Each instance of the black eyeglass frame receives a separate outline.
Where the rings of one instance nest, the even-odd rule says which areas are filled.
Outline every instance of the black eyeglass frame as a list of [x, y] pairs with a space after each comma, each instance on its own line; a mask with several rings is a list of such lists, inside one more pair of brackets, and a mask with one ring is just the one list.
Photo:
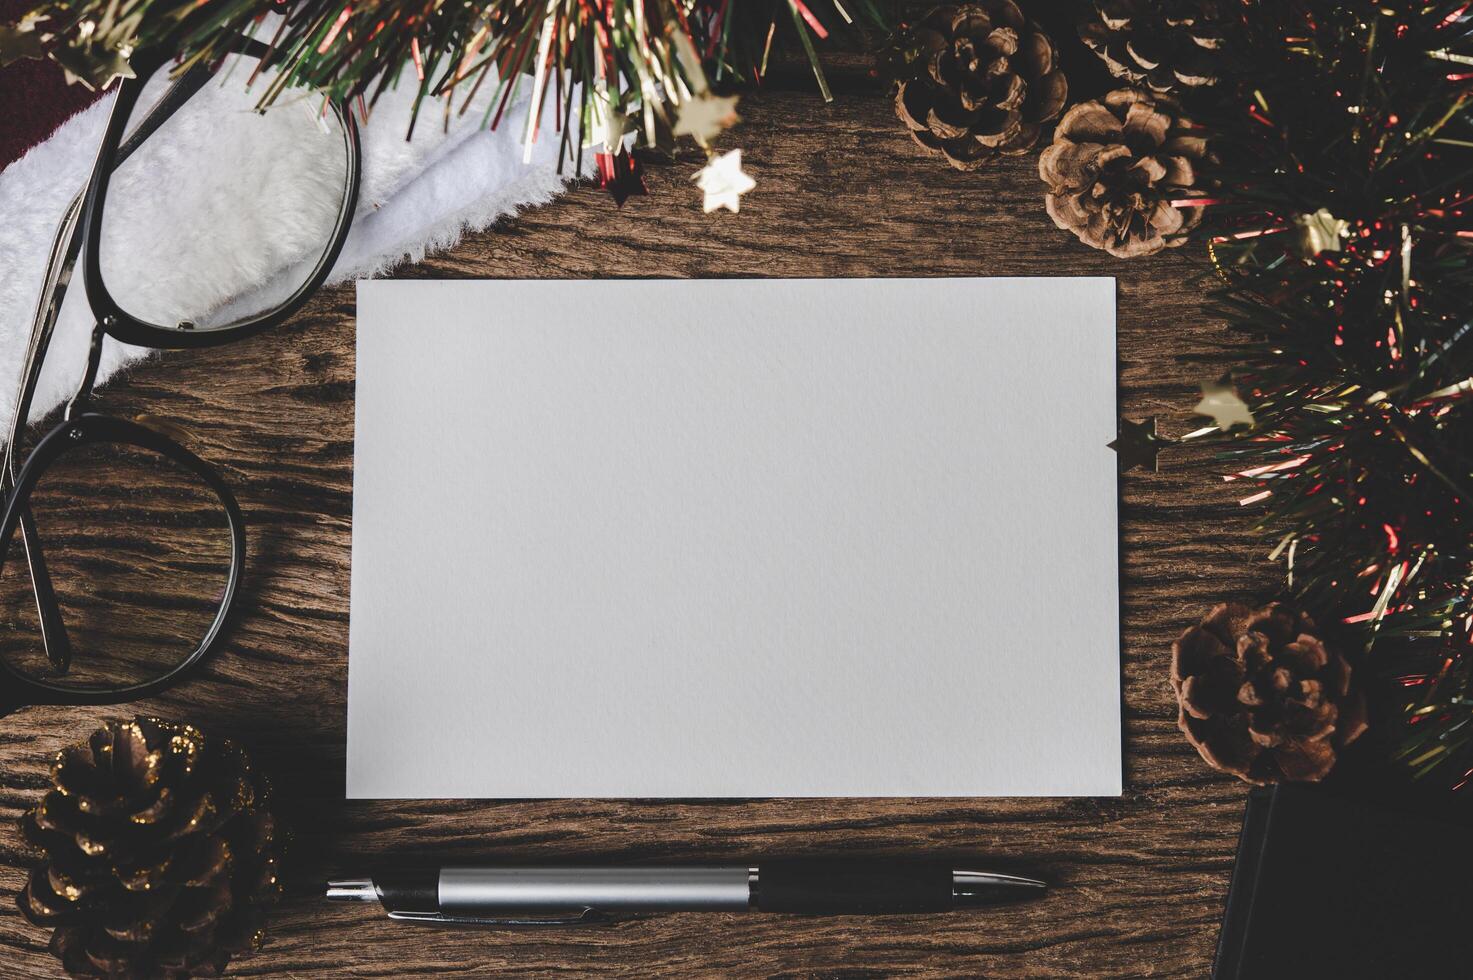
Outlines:
[[[152, 324], [128, 314], [109, 293], [101, 273], [100, 236], [107, 191], [112, 173], [143, 142], [214, 76], [213, 67], [196, 66], [182, 74], [130, 134], [126, 128], [146, 84], [171, 58], [162, 50], [137, 54], [131, 63], [136, 76], [121, 82], [90, 179], [83, 194], [72, 202], [57, 234], [17, 398], [15, 415], [0, 472], [4, 503], [0, 524], [0, 572], [13, 555], [16, 533], [21, 532], [48, 657], [69, 659], [70, 651], [39, 540], [28, 506], [30, 495], [50, 466], [72, 449], [98, 443], [132, 446], [159, 454], [199, 478], [215, 494], [226, 517], [231, 541], [230, 566], [217, 613], [195, 650], [165, 674], [134, 684], [115, 687], [55, 685], [23, 675], [0, 658], [0, 716], [25, 705], [91, 705], [119, 703], [149, 696], [171, 687], [191, 672], [214, 650], [233, 612], [244, 570], [246, 546], [245, 521], [235, 497], [214, 467], [168, 437], [146, 426], [96, 413], [75, 411], [91, 398], [105, 335], [132, 345], [161, 349], [198, 348], [240, 340], [284, 323], [320, 288], [340, 253], [350, 228], [358, 197], [362, 153], [355, 119], [340, 100], [327, 99], [325, 105], [340, 125], [346, 152], [345, 188], [335, 228], [313, 271], [289, 297], [260, 315], [217, 329], [196, 330]], [[16, 472], [13, 449], [25, 427], [54, 325], [80, 251], [86, 295], [96, 322], [81, 384], [66, 408], [62, 421], [38, 442]], [[241, 36], [232, 46], [233, 53], [266, 60], [271, 50], [262, 42]], [[53, 655], [53, 639], [64, 647]]]
[[[327, 250], [322, 253], [314, 270], [288, 299], [261, 315], [223, 328], [199, 330], [160, 326], [137, 319], [121, 308], [107, 289], [100, 267], [100, 239], [107, 191], [112, 173], [127, 155], [121, 155], [127, 124], [149, 78], [170, 60], [157, 53], [134, 65], [136, 77], [123, 81], [110, 116], [100, 152], [87, 188], [82, 220], [86, 243], [83, 258], [84, 283], [89, 302], [105, 332], [121, 342], [158, 349], [180, 349], [210, 346], [243, 338], [280, 325], [292, 316], [322, 284], [339, 254], [350, 226], [358, 194], [361, 152], [355, 119], [340, 100], [328, 99], [325, 107], [334, 113], [342, 128], [348, 151], [345, 197]], [[128, 139], [134, 147], [169, 117], [214, 74], [207, 69], [195, 68], [185, 74]], [[235, 53], [265, 59], [271, 50], [261, 41], [242, 37], [234, 45]]]

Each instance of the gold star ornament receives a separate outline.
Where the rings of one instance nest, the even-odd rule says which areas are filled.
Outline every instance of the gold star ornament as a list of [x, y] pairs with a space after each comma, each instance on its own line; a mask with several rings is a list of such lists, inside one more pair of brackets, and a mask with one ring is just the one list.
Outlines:
[[1350, 229], [1349, 222], [1337, 218], [1327, 209], [1322, 207], [1314, 213], [1297, 215], [1293, 220], [1295, 229], [1294, 244], [1301, 258], [1312, 258], [1324, 252], [1342, 252], [1342, 241]]
[[46, 18], [34, 11], [25, 15], [14, 25], [0, 24], [0, 67], [24, 58], [42, 58], [46, 53], [46, 44], [53, 36], [36, 28]]
[[690, 135], [701, 146], [706, 146], [723, 131], [740, 120], [736, 112], [737, 97], [718, 97], [706, 91], [693, 97], [678, 107], [676, 121], [673, 132], [674, 136]]
[[135, 74], [129, 63], [133, 50], [130, 44], [121, 44], [115, 47], [100, 43], [85, 45], [75, 44], [59, 46], [49, 52], [51, 58], [62, 66], [68, 83], [77, 82], [94, 91], [102, 91], [119, 78], [134, 78]]
[[1254, 424], [1254, 418], [1248, 406], [1238, 394], [1229, 377], [1224, 375], [1218, 382], [1202, 384], [1203, 399], [1192, 410], [1197, 414], [1211, 417], [1216, 425], [1221, 431], [1226, 432], [1239, 424], [1251, 429]]
[[706, 166], [695, 175], [693, 179], [704, 194], [703, 209], [706, 214], [723, 207], [733, 213], [738, 213], [740, 208], [740, 196], [752, 190], [756, 185], [754, 180], [741, 170], [741, 149], [737, 149], [712, 157]]
[[618, 106], [611, 106], [607, 112], [604, 139], [605, 151], [611, 154], [616, 154], [624, 149], [624, 137], [630, 131], [629, 120], [622, 107]]

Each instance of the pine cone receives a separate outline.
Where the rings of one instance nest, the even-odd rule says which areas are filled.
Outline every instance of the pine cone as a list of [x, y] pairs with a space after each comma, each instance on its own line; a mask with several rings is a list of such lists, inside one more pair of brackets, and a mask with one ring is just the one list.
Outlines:
[[227, 740], [207, 739], [193, 727], [140, 717], [129, 723], [109, 723], [83, 743], [61, 751], [51, 767], [52, 790], [20, 820], [23, 837], [45, 855], [46, 863], [33, 871], [17, 902], [32, 924], [55, 927], [50, 948], [72, 976], [112, 978], [181, 978], [219, 975], [232, 955], [258, 947], [263, 935], [264, 909], [278, 897], [278, 845], [265, 780], [253, 771], [243, 751]]
[[905, 50], [897, 59], [899, 78], [895, 102], [897, 114], [918, 144], [942, 155], [957, 169], [974, 170], [998, 156], [1026, 153], [1037, 143], [1044, 125], [1058, 116], [1066, 102], [1068, 87], [1064, 73], [1058, 69], [1055, 46], [1036, 24], [1027, 21], [1014, 0], [983, 0], [979, 3], [938, 7], [926, 16], [903, 44]]
[[1039, 174], [1048, 186], [1046, 208], [1058, 227], [1073, 232], [1082, 242], [1123, 258], [1152, 254], [1184, 243], [1185, 233], [1201, 222], [1201, 208], [1180, 206], [1173, 201], [1198, 196], [1199, 168], [1208, 160], [1206, 142], [1172, 100], [1133, 89], [1119, 89], [1101, 99], [1072, 106], [1057, 126], [1054, 141], [1040, 156]]
[[1351, 669], [1344, 657], [1315, 636], [1315, 626], [1308, 617], [1275, 603], [1254, 611], [1241, 604], [1219, 604], [1198, 625], [1186, 630], [1173, 646], [1171, 681], [1179, 703], [1178, 725], [1208, 764], [1256, 785], [1279, 781], [1318, 781], [1328, 774], [1336, 762], [1337, 752], [1358, 738], [1367, 728], [1364, 694], [1351, 690]]
[[1163, 94], [1185, 87], [1203, 87], [1218, 82], [1219, 60], [1216, 52], [1224, 46], [1224, 24], [1218, 0], [1096, 0], [1090, 15], [1079, 24], [1079, 36], [1103, 60], [1112, 75]]

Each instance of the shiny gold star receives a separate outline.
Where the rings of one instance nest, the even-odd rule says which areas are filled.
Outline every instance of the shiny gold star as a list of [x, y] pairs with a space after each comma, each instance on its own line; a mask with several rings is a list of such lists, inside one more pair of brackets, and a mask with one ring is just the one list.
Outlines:
[[734, 213], [739, 213], [741, 196], [756, 187], [754, 180], [741, 170], [741, 149], [736, 149], [710, 159], [707, 166], [697, 173], [693, 179], [704, 193], [703, 209], [706, 214], [723, 207]]
[[79, 82], [90, 90], [101, 91], [120, 78], [134, 78], [135, 74], [129, 63], [133, 50], [131, 46], [125, 44], [114, 48], [103, 46], [65, 46], [54, 49], [50, 52], [51, 58], [61, 65], [68, 82]]
[[617, 153], [624, 149], [624, 137], [629, 131], [628, 118], [620, 107], [612, 107], [608, 112], [605, 129], [604, 144], [606, 152], [613, 154]]
[[1349, 222], [1337, 218], [1327, 209], [1322, 207], [1312, 214], [1301, 214], [1294, 217], [1295, 234], [1293, 241], [1298, 254], [1303, 258], [1312, 258], [1324, 252], [1342, 252], [1342, 240], [1350, 229]]
[[1106, 445], [1116, 451], [1119, 472], [1125, 472], [1138, 466], [1149, 469], [1153, 472], [1159, 471], [1158, 455], [1162, 447], [1175, 441], [1157, 435], [1157, 418], [1152, 417], [1140, 422], [1135, 422], [1124, 418], [1120, 419], [1118, 438]]
[[1248, 406], [1240, 397], [1227, 375], [1218, 381], [1201, 385], [1204, 398], [1193, 408], [1196, 414], [1211, 417], [1219, 429], [1225, 432], [1240, 424], [1251, 429], [1254, 424], [1254, 418]]
[[23, 16], [13, 25], [0, 24], [0, 66], [6, 65], [23, 58], [40, 58], [46, 54], [46, 43], [52, 36], [36, 28], [46, 17], [34, 11]]
[[678, 107], [676, 121], [673, 132], [675, 136], [690, 135], [702, 146], [706, 145], [723, 131], [740, 120], [736, 112], [737, 97], [721, 97], [705, 92], [690, 99]]
[[98, 59], [98, 74], [102, 79], [101, 88], [106, 89], [116, 81], [120, 79], [134, 79], [136, 75], [130, 64], [132, 50], [131, 46], [124, 45]]

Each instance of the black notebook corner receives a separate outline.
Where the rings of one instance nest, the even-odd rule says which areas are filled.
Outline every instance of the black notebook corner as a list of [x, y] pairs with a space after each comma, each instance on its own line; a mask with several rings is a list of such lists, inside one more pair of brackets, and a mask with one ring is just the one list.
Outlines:
[[1334, 796], [1316, 787], [1286, 785], [1250, 792], [1213, 971], [1214, 980], [1294, 980], [1377, 978], [1404, 976], [1448, 977], [1473, 975], [1473, 931], [1468, 928], [1468, 910], [1473, 899], [1473, 849], [1468, 828]]

